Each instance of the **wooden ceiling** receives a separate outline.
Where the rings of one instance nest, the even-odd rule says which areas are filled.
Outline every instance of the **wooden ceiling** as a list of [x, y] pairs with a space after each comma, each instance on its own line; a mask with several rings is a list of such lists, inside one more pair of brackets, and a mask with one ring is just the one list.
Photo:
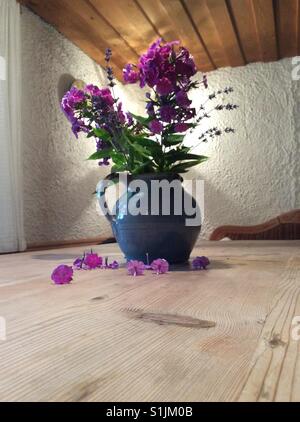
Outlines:
[[117, 77], [121, 79], [122, 68], [129, 62], [136, 63], [139, 55], [145, 51], [151, 42], [160, 37], [167, 41], [178, 39], [192, 52], [199, 70], [205, 72], [222, 67], [244, 65], [248, 63], [262, 61], [274, 61], [281, 58], [293, 56], [300, 53], [300, 32], [299, 28], [300, 0], [19, 0], [21, 4], [25, 5], [53, 26], [97, 62], [104, 65], [103, 57], [105, 48], [110, 46], [113, 50], [113, 63]]

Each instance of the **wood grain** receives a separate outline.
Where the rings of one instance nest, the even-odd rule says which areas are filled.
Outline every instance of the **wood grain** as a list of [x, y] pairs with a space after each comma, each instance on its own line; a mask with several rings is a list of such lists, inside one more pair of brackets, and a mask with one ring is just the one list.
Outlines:
[[133, 0], [122, 0], [118, 2], [109, 0], [89, 0], [90, 2], [95, 8], [109, 23], [131, 47], [138, 54], [143, 54], [148, 48], [150, 43], [154, 42], [159, 36], [136, 2]]
[[[203, 44], [198, 32], [196, 31], [194, 26], [191, 21], [190, 17], [187, 13], [184, 3], [179, 0], [161, 0], [162, 6], [165, 10], [165, 12], [171, 20], [173, 28], [176, 30], [177, 36], [175, 39], [179, 39], [191, 52], [195, 59], [196, 64], [199, 70], [203, 71], [207, 71], [211, 70], [215, 67], [211, 60], [211, 58], [208, 54], [207, 50]], [[139, 2], [145, 6], [145, 2]], [[149, 12], [149, 5], [147, 9]]]
[[252, 4], [252, 0], [229, 0], [228, 4], [231, 12], [232, 20], [237, 30], [238, 34], [241, 44], [244, 55], [248, 63], [261, 61], [262, 57], [256, 25], [253, 7]]
[[262, 59], [264, 61], [274, 61], [278, 59], [277, 42], [275, 24], [275, 20], [273, 4], [273, 0], [252, 0], [253, 9], [255, 17], [256, 29], [258, 34]]
[[300, 8], [298, 0], [112, 0], [17, 0], [22, 4], [28, 7], [53, 26], [97, 62], [103, 64], [103, 51], [108, 46], [113, 48], [114, 55], [113, 62], [118, 78], [122, 81], [122, 69], [127, 62], [135, 63], [137, 59], [157, 37], [162, 37], [165, 41], [179, 40], [190, 50], [200, 71], [205, 72], [224, 66], [238, 66], [257, 61], [273, 61], [279, 58], [290, 57], [298, 53], [300, 46], [299, 16]]
[[[202, 242], [192, 255], [208, 255], [213, 263], [208, 271], [189, 271], [187, 267], [174, 267], [169, 274], [157, 276], [148, 272], [142, 277], [129, 277], [124, 268], [114, 271], [83, 271], [76, 273], [73, 283], [67, 286], [55, 286], [50, 283], [49, 276], [53, 268], [60, 263], [69, 263], [82, 252], [82, 248], [74, 248], [0, 256], [0, 315], [5, 317], [7, 322], [7, 341], [0, 341], [0, 401], [235, 401], [239, 400], [298, 401], [300, 388], [299, 344], [290, 337], [293, 317], [300, 314], [300, 242]], [[99, 253], [112, 259], [121, 259], [121, 254], [115, 245], [104, 245], [94, 247]]]
[[277, 25], [278, 41], [280, 56], [285, 57], [289, 57], [296, 56], [298, 52], [298, 36], [299, 14], [299, 0], [276, 0], [275, 7], [276, 19]]

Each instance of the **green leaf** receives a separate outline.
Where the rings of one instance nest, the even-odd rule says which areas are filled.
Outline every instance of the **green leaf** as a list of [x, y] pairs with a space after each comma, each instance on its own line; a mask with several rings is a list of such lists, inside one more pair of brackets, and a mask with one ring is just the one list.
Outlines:
[[151, 117], [147, 117], [147, 118], [142, 116], [136, 115], [132, 113], [129, 114], [139, 123], [143, 126], [148, 127], [149, 123], [154, 119]]
[[110, 149], [106, 149], [99, 151], [96, 152], [89, 157], [88, 160], [97, 160], [112, 156], [113, 150], [112, 148], [108, 148]]
[[181, 150], [173, 150], [168, 152], [165, 156], [165, 160], [169, 162], [183, 161], [190, 160], [200, 160], [207, 159], [207, 157], [199, 155], [187, 153], [188, 149], [183, 149]]
[[170, 171], [174, 172], [183, 173], [187, 171], [190, 168], [200, 164], [203, 162], [207, 161], [208, 157], [202, 157], [201, 159], [189, 161], [190, 162], [181, 163], [170, 168]]
[[121, 153], [113, 151], [110, 156], [113, 162], [118, 166], [126, 166], [126, 157]]
[[111, 139], [111, 135], [105, 130], [100, 128], [93, 128], [94, 137], [95, 136], [103, 140], [109, 140]]
[[169, 134], [171, 135], [168, 135], [167, 139], [164, 140], [163, 143], [166, 146], [174, 146], [179, 144], [183, 142], [185, 135]]
[[112, 166], [111, 171], [114, 172], [123, 172], [129, 169], [126, 168], [128, 167], [123, 165], [118, 165], [116, 164]]

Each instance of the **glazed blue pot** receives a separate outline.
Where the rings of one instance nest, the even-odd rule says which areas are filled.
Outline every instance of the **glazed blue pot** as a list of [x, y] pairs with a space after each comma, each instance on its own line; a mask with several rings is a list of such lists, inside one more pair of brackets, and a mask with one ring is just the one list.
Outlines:
[[[194, 217], [185, 213], [184, 199], [188, 199], [195, 209], [200, 210], [195, 200], [183, 189], [182, 184], [183, 179], [177, 174], [159, 173], [128, 176], [128, 188], [115, 205], [112, 214], [106, 214], [118, 243], [127, 260], [138, 260], [146, 263], [148, 258], [150, 262], [158, 258], [164, 258], [170, 263], [183, 263], [188, 260], [201, 230], [201, 225], [191, 226], [186, 226], [186, 220]], [[154, 203], [151, 188], [152, 181], [161, 182], [165, 180], [171, 182], [175, 182], [178, 189], [176, 195], [172, 188], [168, 193], [164, 192], [164, 199], [160, 191], [159, 201]], [[106, 187], [103, 182], [98, 183], [97, 193], [100, 205], [104, 212], [107, 207], [105, 196]], [[130, 202], [138, 205], [145, 198], [143, 210], [148, 215], [131, 215], [130, 210]], [[176, 199], [178, 207], [178, 192], [182, 193], [181, 206], [182, 210], [179, 215], [176, 207]], [[131, 189], [130, 185], [132, 181], [138, 183], [142, 182], [143, 186], [138, 189]], [[164, 200], [169, 204], [168, 215], [165, 215]], [[116, 175], [108, 175], [107, 180], [113, 179]], [[153, 205], [155, 210], [155, 215], [153, 215]]]

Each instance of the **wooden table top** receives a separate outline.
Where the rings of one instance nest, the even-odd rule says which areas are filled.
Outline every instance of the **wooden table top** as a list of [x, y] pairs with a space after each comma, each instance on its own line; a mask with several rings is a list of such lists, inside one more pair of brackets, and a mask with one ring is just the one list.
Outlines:
[[[6, 319], [7, 339], [0, 342], [0, 401], [300, 401], [300, 343], [292, 335], [294, 316], [300, 316], [300, 241], [278, 242], [225, 242], [202, 242], [192, 255], [206, 255], [213, 261], [208, 271], [191, 271], [187, 268], [177, 267], [168, 274], [158, 276], [148, 272], [142, 277], [129, 277], [125, 269], [84, 271], [76, 272], [72, 285], [56, 286], [50, 283], [50, 273], [56, 265], [71, 262], [83, 249], [74, 248], [0, 256], [0, 315]], [[104, 245], [93, 248], [100, 254], [119, 259], [121, 255], [116, 245]]]

